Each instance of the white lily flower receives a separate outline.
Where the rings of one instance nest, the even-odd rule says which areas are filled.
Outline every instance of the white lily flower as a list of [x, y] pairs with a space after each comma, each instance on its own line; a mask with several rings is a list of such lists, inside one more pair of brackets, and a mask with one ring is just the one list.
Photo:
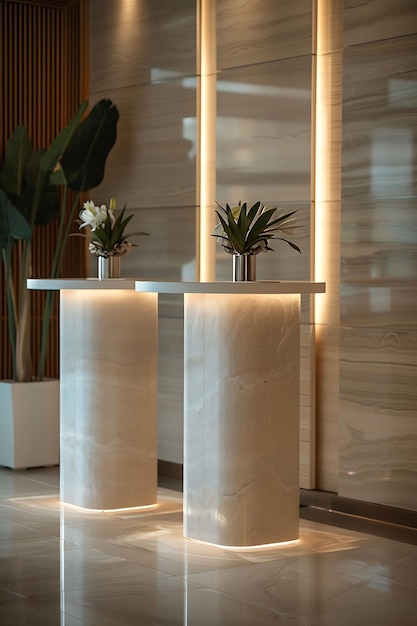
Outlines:
[[[80, 229], [86, 226], [90, 226], [93, 231], [107, 221], [107, 217], [108, 218], [106, 205], [101, 205], [101, 207], [95, 206], [93, 201], [88, 201], [83, 204], [84, 208], [80, 213], [79, 217], [82, 223], [80, 226]], [[113, 224], [114, 222], [114, 216], [110, 215], [113, 217]]]
[[130, 237], [149, 234], [144, 232], [133, 232], [125, 233], [126, 226], [134, 216], [125, 217], [126, 205], [117, 216], [115, 215], [116, 203], [116, 198], [111, 198], [108, 209], [104, 203], [100, 206], [95, 205], [93, 201], [89, 200], [83, 204], [83, 208], [79, 214], [79, 229], [89, 226], [92, 231], [90, 235], [80, 235], [90, 239], [89, 246], [89, 251], [97, 256], [109, 257], [107, 256], [121, 256], [127, 254], [131, 249], [133, 244], [126, 240]]

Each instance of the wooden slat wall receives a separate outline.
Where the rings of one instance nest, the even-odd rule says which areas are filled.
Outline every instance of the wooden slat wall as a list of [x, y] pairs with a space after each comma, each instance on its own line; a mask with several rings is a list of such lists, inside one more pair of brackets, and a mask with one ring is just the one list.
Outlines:
[[[70, 2], [50, 2], [12, 1], [0, 0], [0, 94], [2, 105], [0, 111], [0, 158], [3, 158], [7, 139], [18, 124], [27, 127], [35, 149], [47, 147], [74, 114], [82, 101], [88, 97], [88, 0], [74, 0]], [[47, 277], [54, 253], [58, 225], [57, 221], [44, 226], [35, 227], [32, 251], [32, 276], [37, 277]], [[12, 378], [11, 360], [7, 328], [7, 306], [4, 289], [4, 274], [1, 266], [0, 313], [0, 379]], [[62, 276], [86, 276], [87, 265], [84, 240], [71, 237], [63, 264]], [[57, 297], [51, 329], [46, 375], [52, 377], [59, 377], [59, 326]], [[32, 292], [32, 354], [36, 364], [40, 340], [44, 294], [39, 292]]]

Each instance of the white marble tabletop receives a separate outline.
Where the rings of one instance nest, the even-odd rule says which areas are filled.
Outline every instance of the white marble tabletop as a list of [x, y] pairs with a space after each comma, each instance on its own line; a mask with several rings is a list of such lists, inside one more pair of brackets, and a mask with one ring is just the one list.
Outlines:
[[252, 281], [238, 282], [228, 281], [206, 282], [143, 281], [131, 278], [109, 279], [100, 280], [96, 278], [74, 279], [28, 279], [27, 284], [29, 289], [50, 290], [95, 289], [108, 290], [106, 289], [135, 290], [139, 292], [168, 293], [175, 294], [195, 293], [242, 294], [288, 294], [293, 293], [302, 294], [325, 293], [325, 282], [297, 281]]

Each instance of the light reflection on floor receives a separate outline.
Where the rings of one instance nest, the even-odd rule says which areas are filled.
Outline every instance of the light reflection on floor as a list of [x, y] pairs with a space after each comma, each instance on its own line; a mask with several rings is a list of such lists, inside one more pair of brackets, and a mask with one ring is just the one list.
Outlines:
[[144, 625], [223, 626], [268, 625], [284, 623], [288, 626], [393, 626], [414, 626], [417, 603], [417, 546], [301, 520], [300, 540], [279, 546], [248, 550], [230, 549], [185, 539], [182, 533], [182, 493], [161, 488], [158, 492], [158, 504], [154, 509], [99, 513], [82, 511], [60, 504], [58, 495], [59, 473], [57, 468], [14, 472], [0, 468], [0, 625], [7, 626], [22, 624], [33, 626], [139, 626]]

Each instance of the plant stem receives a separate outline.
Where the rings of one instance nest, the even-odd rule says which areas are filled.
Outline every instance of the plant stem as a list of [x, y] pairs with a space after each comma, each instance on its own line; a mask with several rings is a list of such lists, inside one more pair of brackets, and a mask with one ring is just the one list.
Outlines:
[[6, 287], [7, 299], [8, 325], [12, 357], [13, 370], [12, 375], [15, 380], [17, 376], [16, 367], [16, 327], [17, 313], [15, 291], [11, 270], [11, 248], [9, 244], [7, 247], [2, 250], [4, 266]]
[[[67, 187], [65, 186], [62, 202], [60, 222], [54, 256], [50, 274], [50, 278], [57, 278], [60, 274], [65, 250], [71, 225], [74, 219], [75, 214], [79, 201], [80, 193], [77, 193], [68, 219], [66, 219], [65, 210], [67, 199]], [[55, 297], [55, 291], [47, 291], [45, 299], [42, 324], [40, 354], [39, 359], [38, 376], [39, 380], [43, 380], [45, 375], [46, 363], [46, 354], [49, 336], [50, 323]]]

